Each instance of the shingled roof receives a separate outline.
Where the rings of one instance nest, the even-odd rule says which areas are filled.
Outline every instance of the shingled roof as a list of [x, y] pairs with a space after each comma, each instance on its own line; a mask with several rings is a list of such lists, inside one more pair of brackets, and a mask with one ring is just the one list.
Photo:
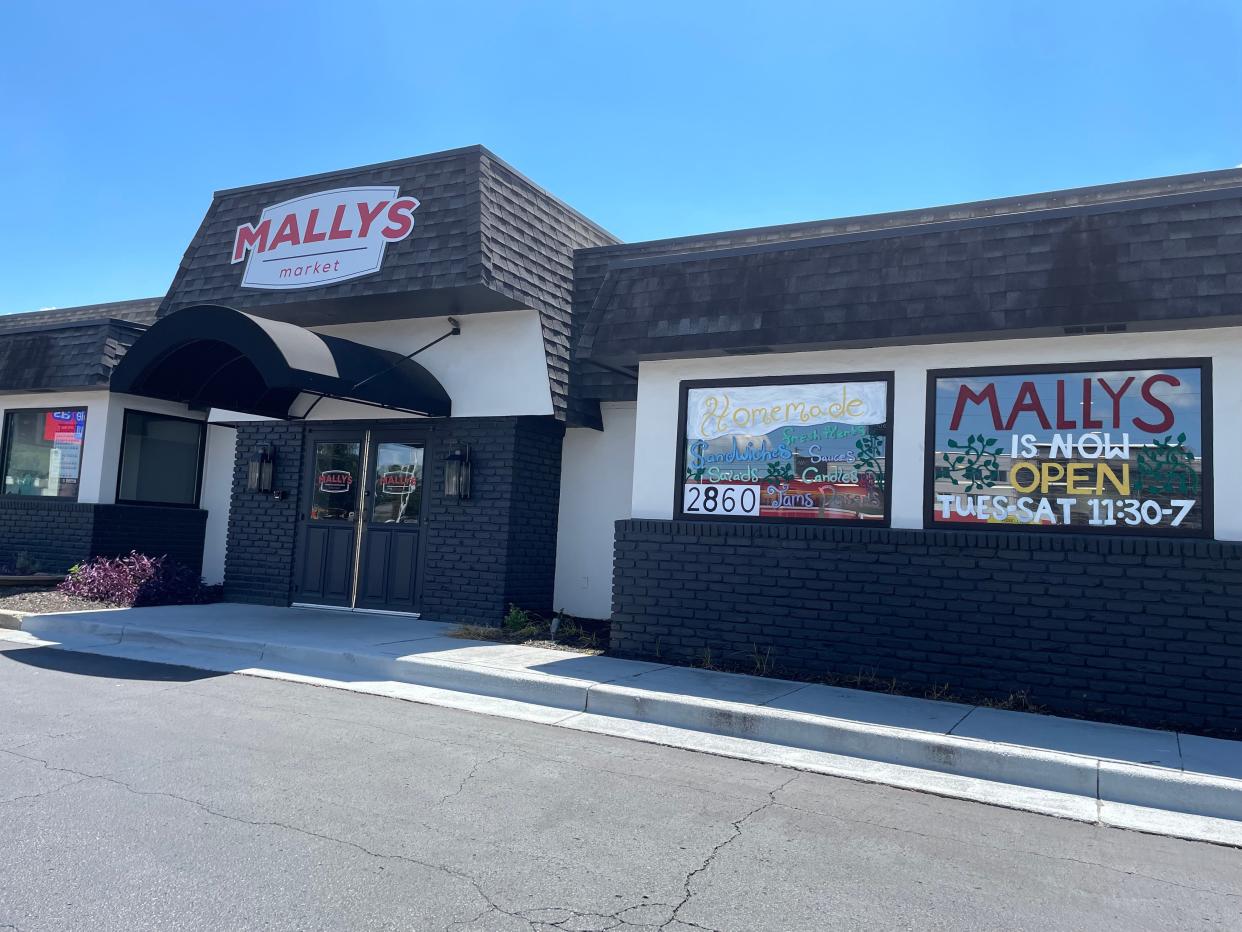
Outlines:
[[49, 327], [62, 324], [109, 319], [123, 321], [148, 326], [154, 322], [162, 297], [147, 298], [20, 313], [0, 315], [0, 333]]
[[936, 208], [584, 250], [576, 256], [575, 401], [589, 424], [591, 400], [633, 397], [634, 379], [598, 367], [633, 368], [640, 360], [820, 348], [1184, 326], [1237, 322], [1242, 305], [1242, 171], [1227, 170]]
[[155, 320], [160, 298], [150, 298], [0, 316], [0, 391], [18, 392], [102, 388], [108, 385], [112, 369], [137, 338]]
[[[187, 251], [161, 308], [160, 316], [197, 304], [219, 304], [259, 316], [310, 326], [339, 323], [531, 308], [540, 314], [554, 411], [564, 416], [569, 377], [570, 323], [574, 249], [617, 242], [609, 233], [516, 171], [480, 145], [395, 161], [218, 192]], [[259, 290], [241, 287], [241, 267], [230, 260], [237, 225], [255, 220], [265, 206], [337, 186], [393, 184], [420, 200], [413, 236], [387, 246], [383, 268], [374, 274], [334, 284], [296, 290]]]

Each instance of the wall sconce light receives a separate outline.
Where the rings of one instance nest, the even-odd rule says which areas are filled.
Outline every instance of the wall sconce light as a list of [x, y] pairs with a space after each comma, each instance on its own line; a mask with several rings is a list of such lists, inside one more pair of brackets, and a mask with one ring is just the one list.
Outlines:
[[274, 451], [270, 445], [262, 445], [256, 447], [249, 460], [247, 476], [247, 491], [266, 493], [272, 492], [274, 465]]
[[451, 451], [445, 458], [445, 483], [444, 490], [446, 497], [466, 500], [470, 498], [471, 482], [471, 463], [469, 446], [465, 444], [460, 444]]

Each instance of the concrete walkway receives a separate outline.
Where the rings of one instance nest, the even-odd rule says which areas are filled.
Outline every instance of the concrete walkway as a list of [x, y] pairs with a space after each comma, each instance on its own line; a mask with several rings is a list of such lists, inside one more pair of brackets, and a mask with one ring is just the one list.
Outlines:
[[1242, 743], [787, 681], [450, 637], [454, 626], [394, 616], [221, 604], [20, 616], [21, 631], [0, 631], [0, 638], [105, 655], [306, 682], [675, 746], [1126, 828], [1242, 846]]

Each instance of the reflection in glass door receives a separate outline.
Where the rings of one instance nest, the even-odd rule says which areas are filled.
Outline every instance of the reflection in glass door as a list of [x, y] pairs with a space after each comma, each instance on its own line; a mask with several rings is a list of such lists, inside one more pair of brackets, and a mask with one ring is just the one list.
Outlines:
[[415, 612], [418, 599], [419, 564], [424, 491], [424, 445], [411, 439], [377, 436], [372, 442], [370, 450], [369, 512], [364, 526], [356, 607], [363, 608]]
[[356, 518], [359, 488], [358, 477], [361, 464], [361, 444], [357, 442], [317, 442], [315, 446], [314, 463], [314, 484], [311, 497], [310, 519], [316, 521], [344, 520], [353, 522]]
[[421, 516], [423, 453], [423, 445], [388, 441], [377, 443], [373, 460], [375, 485], [370, 518], [371, 523], [419, 523]]
[[296, 581], [296, 600], [331, 605], [352, 606], [358, 531], [358, 513], [365, 444], [361, 434], [351, 438], [315, 437], [312, 433], [311, 454], [308, 472], [309, 492], [302, 524], [301, 556]]

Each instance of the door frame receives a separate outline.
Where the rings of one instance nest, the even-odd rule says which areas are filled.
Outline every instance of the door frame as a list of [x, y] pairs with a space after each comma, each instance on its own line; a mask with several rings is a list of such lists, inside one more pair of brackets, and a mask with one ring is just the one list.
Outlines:
[[[426, 541], [431, 490], [427, 477], [434, 474], [435, 435], [430, 425], [391, 425], [384, 422], [365, 421], [351, 427], [336, 423], [323, 426], [306, 426], [304, 430], [304, 447], [301, 466], [301, 490], [298, 504], [294, 559], [292, 568], [291, 605], [363, 613], [418, 615], [421, 607], [426, 560]], [[375, 477], [371, 474], [375, 448], [380, 442], [410, 442], [423, 446], [424, 493], [420, 505], [419, 536], [415, 570], [414, 611], [406, 611], [358, 607], [359, 582]], [[305, 567], [307, 535], [310, 520], [307, 514], [313, 492], [307, 482], [313, 482], [316, 443], [358, 441], [361, 445], [360, 451], [358, 516], [355, 520], [349, 603], [342, 605], [299, 601], [294, 586], [299, 586]]]

